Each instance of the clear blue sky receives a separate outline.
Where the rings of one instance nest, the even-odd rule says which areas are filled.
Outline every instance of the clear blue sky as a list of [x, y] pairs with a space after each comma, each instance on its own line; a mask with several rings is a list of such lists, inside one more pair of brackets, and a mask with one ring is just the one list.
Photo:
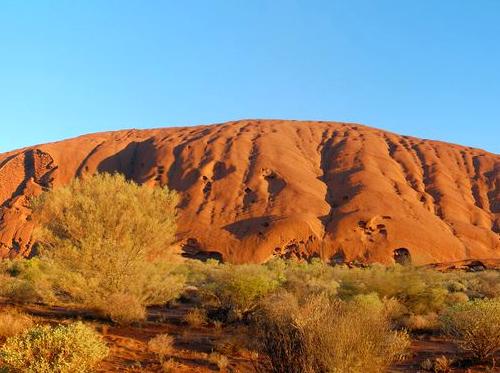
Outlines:
[[358, 122], [404, 134], [449, 141], [500, 152], [500, 0], [494, 0], [287, 0], [230, 0], [124, 1], [98, 0], [34, 1], [0, 0], [0, 152], [24, 146], [102, 130], [210, 123], [246, 118], [317, 119]]

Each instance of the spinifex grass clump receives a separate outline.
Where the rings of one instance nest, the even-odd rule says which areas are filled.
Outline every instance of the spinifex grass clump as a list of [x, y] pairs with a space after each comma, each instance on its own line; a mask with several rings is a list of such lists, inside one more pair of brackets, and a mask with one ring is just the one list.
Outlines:
[[268, 359], [267, 369], [276, 373], [353, 372], [381, 372], [392, 363], [403, 357], [409, 345], [409, 337], [405, 332], [391, 331], [390, 324], [383, 314], [372, 307], [366, 308], [360, 303], [347, 303], [337, 300], [331, 300], [324, 296], [315, 296], [301, 302], [288, 292], [266, 299], [256, 317], [256, 333], [259, 349]]
[[0, 311], [0, 341], [3, 341], [8, 338], [15, 336], [32, 327], [33, 323], [33, 319], [29, 316], [24, 313], [19, 311], [14, 308], [8, 308]]

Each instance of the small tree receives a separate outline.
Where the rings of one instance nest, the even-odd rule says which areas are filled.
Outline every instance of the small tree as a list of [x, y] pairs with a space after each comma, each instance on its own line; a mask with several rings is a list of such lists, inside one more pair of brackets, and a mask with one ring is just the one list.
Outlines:
[[[134, 307], [136, 315], [137, 304], [146, 305], [166, 302], [178, 295], [183, 282], [181, 278], [172, 275], [172, 265], [166, 260], [175, 235], [176, 206], [178, 199], [176, 193], [166, 189], [143, 187], [126, 180], [122, 175], [99, 174], [93, 177], [75, 179], [68, 185], [43, 194], [32, 203], [34, 220], [39, 228], [34, 233], [42, 259], [51, 264], [51, 275], [58, 299], [96, 308], [109, 316], [117, 311], [108, 312], [109, 298], [115, 296], [135, 298]], [[128, 317], [116, 317], [123, 320]]]

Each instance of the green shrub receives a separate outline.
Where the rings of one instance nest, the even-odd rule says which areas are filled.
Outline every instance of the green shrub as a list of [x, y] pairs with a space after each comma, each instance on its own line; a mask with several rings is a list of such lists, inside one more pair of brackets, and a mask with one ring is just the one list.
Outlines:
[[269, 361], [268, 369], [274, 373], [353, 372], [379, 372], [395, 361], [402, 358], [409, 345], [409, 337], [404, 333], [391, 331], [389, 321], [379, 312], [373, 311], [372, 304], [366, 307], [357, 302], [347, 303], [336, 300], [333, 301], [324, 296], [313, 297], [302, 304], [291, 294], [285, 293], [272, 296], [264, 302], [256, 319], [256, 332], [259, 350], [267, 356]]
[[294, 294], [300, 298], [305, 298], [314, 295], [324, 294], [333, 299], [337, 294], [338, 289], [340, 285], [337, 281], [333, 267], [325, 263], [318, 259], [314, 259], [311, 263], [303, 262], [287, 262], [284, 268], [284, 276], [285, 280], [283, 286], [286, 290]]
[[[34, 234], [53, 295], [57, 302], [76, 303], [109, 314], [108, 297], [118, 294], [128, 297], [143, 306], [165, 303], [178, 296], [184, 284], [183, 277], [173, 273], [175, 267], [172, 263], [169, 248], [175, 236], [177, 194], [166, 189], [143, 187], [128, 181], [121, 175], [100, 174], [93, 177], [76, 179], [68, 185], [43, 194], [32, 202], [34, 220], [38, 227]], [[46, 293], [44, 299], [50, 298]]]
[[430, 313], [441, 313], [450, 305], [465, 302], [469, 299], [482, 298], [486, 297], [491, 298], [500, 295], [500, 273], [496, 271], [487, 271], [475, 273], [453, 272], [442, 273], [434, 270], [398, 265], [387, 267], [379, 265], [373, 265], [367, 268], [357, 268], [351, 269], [346, 267], [338, 266], [333, 269], [335, 273], [333, 277], [340, 285], [338, 289], [338, 296], [343, 299], [349, 299], [358, 294], [376, 293], [382, 299], [396, 299], [405, 306], [409, 314], [422, 315]]
[[205, 296], [202, 300], [205, 307], [216, 307], [229, 309], [238, 317], [251, 311], [262, 297], [281, 288], [302, 299], [317, 295], [324, 295], [331, 299], [339, 298], [346, 301], [362, 299], [377, 303], [384, 308], [384, 312], [396, 325], [407, 326], [414, 330], [434, 330], [440, 326], [435, 316], [440, 314], [451, 305], [466, 302], [470, 299], [489, 297], [495, 295], [500, 279], [498, 273], [491, 271], [475, 273], [453, 272], [442, 273], [434, 270], [398, 265], [388, 267], [374, 264], [366, 268], [350, 268], [343, 266], [332, 266], [315, 259], [309, 263], [275, 259], [263, 265], [236, 266], [211, 262], [206, 264], [190, 263], [187, 268], [191, 284], [195, 285]]
[[500, 350], [500, 299], [484, 299], [456, 305], [448, 310], [442, 317], [443, 327], [445, 332], [455, 339], [460, 349], [467, 353], [469, 353], [475, 358], [481, 361], [493, 358], [496, 352]]
[[28, 303], [37, 302], [44, 300], [49, 303], [53, 301], [54, 297], [48, 273], [50, 273], [50, 267], [43, 261], [38, 258], [27, 259], [21, 258], [17, 258], [13, 260], [0, 260], [0, 295], [8, 298], [16, 302]]
[[242, 265], [233, 265], [229, 264], [221, 265], [213, 265], [209, 264], [201, 267], [205, 276], [198, 278], [196, 285], [200, 287], [207, 303], [221, 309], [228, 310], [230, 314], [229, 318], [233, 320], [240, 319], [255, 310], [260, 300], [266, 295], [278, 288], [279, 284], [276, 274], [265, 266], [248, 264]]
[[352, 269], [339, 267], [335, 268], [336, 276], [340, 284], [339, 292], [340, 298], [347, 299], [358, 294], [376, 293], [381, 298], [396, 298], [407, 307], [408, 311], [418, 314], [433, 312], [439, 312], [446, 308], [448, 291], [444, 283], [447, 276], [436, 271], [415, 268], [410, 266], [401, 266], [397, 265], [389, 267], [385, 267], [380, 265], [374, 265], [365, 269]]
[[483, 297], [492, 298], [500, 297], [500, 271], [483, 271], [481, 272], [464, 274], [464, 278], [463, 281], [466, 287], [469, 296], [474, 298], [475, 297], [479, 298]]
[[37, 326], [28, 330], [19, 336], [9, 338], [0, 350], [0, 357], [4, 364], [13, 372], [40, 373], [77, 373], [90, 372], [102, 360], [108, 355], [108, 349], [98, 334], [92, 329], [81, 323], [77, 323], [66, 326]]

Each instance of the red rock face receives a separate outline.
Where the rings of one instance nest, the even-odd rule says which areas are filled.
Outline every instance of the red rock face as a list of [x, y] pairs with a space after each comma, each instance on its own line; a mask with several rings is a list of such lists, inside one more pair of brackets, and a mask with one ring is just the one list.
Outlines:
[[32, 228], [26, 199], [45, 190], [63, 185], [79, 175], [117, 171], [142, 184], [169, 186], [180, 193], [179, 237], [187, 253], [222, 256], [224, 260], [239, 263], [264, 261], [274, 256], [311, 258], [317, 256], [326, 260], [392, 263], [396, 260], [410, 260], [416, 264], [490, 258], [500, 258], [500, 156], [477, 149], [393, 134], [359, 125], [329, 122], [257, 121], [233, 122], [209, 126], [123, 131], [94, 134], [60, 142], [33, 147], [0, 155], [0, 256], [29, 255], [32, 244], [30, 237]]

